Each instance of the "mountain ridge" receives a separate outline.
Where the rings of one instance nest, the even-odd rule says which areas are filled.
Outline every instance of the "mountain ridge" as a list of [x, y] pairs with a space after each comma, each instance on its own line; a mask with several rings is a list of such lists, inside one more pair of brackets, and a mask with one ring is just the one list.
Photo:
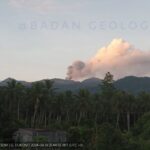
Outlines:
[[[16, 80], [16, 81], [21, 83], [25, 86], [31, 87], [32, 83], [46, 81], [44, 80], [49, 80], [54, 81], [54, 88], [56, 88], [58, 92], [61, 92], [65, 91], [70, 90], [74, 92], [75, 92], [82, 88], [88, 89], [89, 91], [94, 92], [94, 93], [99, 91], [101, 86], [102, 80], [98, 78], [93, 77], [93, 78], [86, 79], [82, 81], [78, 81], [62, 79], [57, 78], [49, 79], [45, 79], [37, 81], [32, 82], [22, 81], [17, 80], [12, 78], [8, 78], [2, 81], [0, 81], [0, 86], [7, 86], [7, 82], [11, 81], [12, 80]], [[119, 79], [115, 81], [114, 80], [114, 84], [117, 89], [124, 90], [128, 92], [130, 92], [136, 94], [143, 91], [148, 92], [150, 92], [150, 77], [142, 77], [130, 76], [126, 76], [126, 77]]]

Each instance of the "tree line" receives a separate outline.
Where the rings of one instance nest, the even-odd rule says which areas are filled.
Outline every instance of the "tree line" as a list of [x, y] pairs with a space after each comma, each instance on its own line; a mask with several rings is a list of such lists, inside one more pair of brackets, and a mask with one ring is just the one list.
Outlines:
[[113, 76], [108, 72], [102, 82], [101, 90], [96, 93], [91, 93], [85, 89], [81, 89], [75, 93], [68, 91], [60, 93], [57, 93], [53, 86], [54, 83], [50, 80], [46, 80], [33, 83], [31, 87], [26, 87], [15, 80], [11, 80], [6, 86], [0, 86], [0, 142], [7, 142], [11, 141], [12, 133], [19, 128], [43, 128], [52, 130], [57, 129], [66, 130], [69, 134], [69, 140], [72, 141], [83, 142], [85, 145], [85, 149], [96, 150], [102, 149], [103, 150], [149, 150], [150, 146], [150, 93], [142, 92], [137, 95], [134, 95], [130, 93], [116, 89], [113, 84]]

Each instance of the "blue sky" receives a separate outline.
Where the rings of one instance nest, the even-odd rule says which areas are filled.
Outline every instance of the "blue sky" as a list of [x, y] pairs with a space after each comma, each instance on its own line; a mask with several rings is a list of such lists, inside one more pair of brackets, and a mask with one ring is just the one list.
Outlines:
[[150, 1], [144, 0], [128, 0], [124, 1], [116, 0], [75, 0], [77, 1], [69, 0], [1, 0], [0, 3], [0, 57], [0, 65], [1, 71], [0, 76], [0, 80], [10, 77], [22, 80], [32, 81], [47, 78], [65, 78], [68, 65], [69, 65], [75, 60], [81, 60], [86, 61], [96, 53], [98, 49], [107, 44], [115, 38], [122, 38], [132, 44], [136, 47], [144, 51], [146, 50], [150, 50], [150, 41], [149, 43], [150, 35]]

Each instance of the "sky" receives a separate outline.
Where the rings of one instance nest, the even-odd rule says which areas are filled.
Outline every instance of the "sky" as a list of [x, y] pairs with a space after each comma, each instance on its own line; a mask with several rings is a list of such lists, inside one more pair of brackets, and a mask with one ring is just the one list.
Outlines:
[[[99, 50], [110, 45], [115, 40], [120, 53], [120, 45], [124, 45], [124, 43], [128, 43], [129, 47], [125, 48], [126, 52], [130, 49], [137, 52], [136, 54], [136, 58], [132, 56], [128, 53], [127, 57], [132, 59], [132, 67], [128, 74], [122, 73], [117, 74], [122, 70], [117, 69], [114, 73], [118, 79], [126, 75], [149, 76], [150, 74], [148, 69], [149, 61], [150, 41], [149, 43], [150, 35], [150, 1], [144, 0], [127, 0], [125, 1], [115, 0], [39, 0], [0, 0], [0, 69], [1, 67], [0, 76], [0, 80], [10, 77], [20, 80], [33, 81], [48, 78], [66, 78], [68, 72], [67, 70], [68, 66], [73, 67], [74, 62], [80, 61], [86, 66], [95, 58], [98, 60], [96, 56]], [[113, 69], [110, 65], [107, 69], [106, 63], [102, 68], [97, 62], [98, 67], [91, 68], [89, 72], [80, 76], [71, 79], [77, 79], [95, 76], [102, 78], [104, 72], [111, 70], [113, 73]], [[126, 63], [119, 67], [124, 67], [130, 66], [130, 63]], [[143, 75], [139, 70], [145, 66], [147, 67], [143, 70]], [[112, 59], [122, 58], [121, 54], [118, 56]], [[114, 66], [118, 68], [119, 62]], [[116, 54], [116, 51], [110, 50]], [[143, 64], [138, 68], [139, 64]], [[141, 55], [139, 58], [139, 52]]]

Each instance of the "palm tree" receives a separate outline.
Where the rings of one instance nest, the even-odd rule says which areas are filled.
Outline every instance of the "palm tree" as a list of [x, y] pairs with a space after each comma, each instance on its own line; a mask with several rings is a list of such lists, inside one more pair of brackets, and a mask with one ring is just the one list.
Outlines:
[[42, 105], [43, 103], [43, 108], [42, 108], [44, 112], [44, 125], [46, 129], [48, 122], [49, 119], [51, 119], [50, 116], [51, 118], [52, 108], [53, 110], [52, 103], [54, 102], [52, 102], [54, 98], [55, 94], [55, 89], [53, 87], [54, 82], [50, 80], [44, 80], [44, 87], [43, 98]]
[[101, 89], [101, 95], [105, 98], [109, 100], [113, 95], [114, 91], [115, 93], [115, 88], [113, 84], [114, 80], [113, 79], [113, 75], [109, 72], [107, 72], [102, 82]]
[[135, 112], [134, 111], [134, 108], [135, 100], [134, 96], [128, 93], [125, 93], [124, 91], [124, 102], [123, 106], [124, 104], [124, 109], [126, 113], [127, 117], [127, 128], [129, 132], [130, 128], [131, 122], [130, 116], [131, 118], [131, 113]]
[[[24, 86], [19, 82], [15, 81], [17, 80], [11, 79], [11, 81], [7, 82], [6, 90], [8, 91], [8, 95], [9, 107], [8, 106], [10, 113], [11, 111], [14, 115], [17, 114], [17, 118], [19, 121], [20, 117], [20, 106], [21, 100], [23, 100], [25, 89], [24, 91]], [[18, 110], [17, 111], [15, 114], [14, 110]], [[17, 105], [17, 109], [16, 107]]]
[[88, 90], [84, 89], [80, 89], [76, 96], [77, 104], [76, 102], [79, 113], [78, 124], [79, 125], [82, 119], [85, 118], [86, 118], [88, 110], [89, 110], [90, 106], [89, 103], [90, 105], [89, 97], [90, 99], [90, 94]]
[[41, 82], [36, 82], [32, 84], [31, 92], [32, 94], [31, 95], [33, 100], [34, 106], [34, 110], [33, 114], [32, 125], [30, 126], [35, 127], [36, 125], [36, 120], [37, 114], [39, 107], [40, 100], [42, 99], [44, 88], [44, 84]]
[[64, 99], [64, 104], [62, 105], [64, 105], [65, 119], [68, 123], [69, 122], [71, 118], [71, 115], [73, 115], [74, 111], [73, 112], [75, 104], [74, 101], [74, 99], [72, 91], [67, 91], [63, 93], [65, 94], [63, 95]]
[[113, 96], [112, 103], [112, 107], [113, 111], [117, 114], [116, 121], [116, 127], [118, 128], [121, 126], [119, 124], [120, 120], [120, 116], [123, 111], [124, 96], [124, 92], [122, 91], [117, 91]]
[[26, 93], [25, 94], [26, 90], [25, 92], [25, 88], [21, 83], [17, 83], [16, 88], [17, 97], [16, 95], [17, 101], [17, 117], [19, 121], [20, 119], [20, 104], [25, 101], [23, 101], [24, 99], [24, 97]]

